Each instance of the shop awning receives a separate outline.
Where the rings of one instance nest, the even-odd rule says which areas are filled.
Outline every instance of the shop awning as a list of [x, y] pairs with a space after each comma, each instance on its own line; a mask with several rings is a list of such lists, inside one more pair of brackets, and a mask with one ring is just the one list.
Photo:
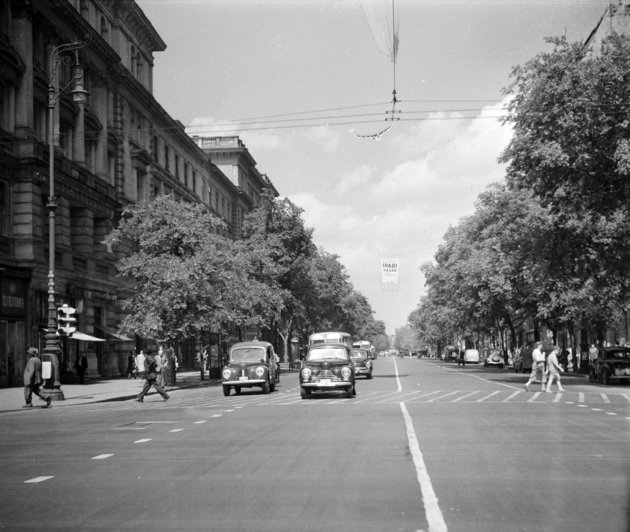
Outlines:
[[133, 339], [104, 327], [96, 326], [95, 328], [105, 336], [111, 341], [134, 341]]
[[106, 340], [104, 339], [95, 337], [85, 333], [79, 331], [75, 331], [70, 338], [71, 339], [80, 341], [97, 342], [103, 342]]

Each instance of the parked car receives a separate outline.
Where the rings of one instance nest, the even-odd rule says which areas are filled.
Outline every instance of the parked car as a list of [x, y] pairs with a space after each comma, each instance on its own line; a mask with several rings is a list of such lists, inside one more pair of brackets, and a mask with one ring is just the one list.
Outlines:
[[531, 371], [533, 362], [532, 355], [532, 347], [526, 347], [515, 353], [513, 361], [514, 371], [517, 373], [521, 371], [525, 373]]
[[224, 396], [229, 396], [232, 387], [237, 395], [241, 393], [242, 388], [260, 387], [265, 394], [274, 391], [279, 378], [279, 370], [278, 359], [271, 344], [263, 341], [251, 341], [249, 342], [239, 342], [232, 345], [229, 350], [227, 363], [222, 370], [222, 384]]
[[500, 351], [496, 349], [490, 349], [486, 352], [486, 356], [484, 358], [484, 367], [491, 367], [489, 366], [497, 367], [501, 369], [504, 367], [504, 360], [502, 355]]
[[609, 384], [613, 379], [622, 380], [630, 380], [630, 347], [618, 346], [600, 348], [597, 360], [593, 360], [589, 365], [589, 380], [592, 382], [600, 382], [604, 384]]
[[302, 399], [306, 399], [314, 391], [343, 391], [346, 397], [351, 398], [356, 395], [355, 380], [355, 367], [350, 356], [350, 350], [346, 344], [317, 344], [311, 346], [303, 362], [299, 375], [300, 392]]
[[369, 350], [363, 349], [353, 348], [350, 353], [351, 359], [354, 364], [355, 376], [364, 376], [368, 379], [372, 379], [373, 365], [370, 355]]
[[464, 361], [467, 363], [479, 363], [480, 361], [479, 351], [476, 349], [466, 349], [464, 353]]

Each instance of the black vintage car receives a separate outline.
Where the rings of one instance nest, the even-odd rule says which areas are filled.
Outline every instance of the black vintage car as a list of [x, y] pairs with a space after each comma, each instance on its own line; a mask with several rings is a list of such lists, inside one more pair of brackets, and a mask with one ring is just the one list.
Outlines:
[[355, 376], [364, 376], [368, 379], [372, 379], [373, 363], [369, 355], [369, 353], [366, 349], [356, 348], [351, 348], [351, 360], [353, 361], [355, 369]]
[[236, 394], [240, 394], [242, 388], [260, 387], [263, 393], [268, 393], [274, 391], [279, 377], [279, 368], [272, 344], [262, 341], [238, 342], [230, 347], [228, 361], [222, 370], [222, 384], [224, 396], [229, 396], [232, 387]]
[[618, 346], [613, 346], [609, 347], [600, 348], [598, 358], [589, 363], [589, 380], [592, 382], [600, 382], [604, 384], [609, 384], [613, 379], [622, 380], [630, 380], [630, 347]]
[[314, 391], [343, 391], [346, 397], [351, 398], [356, 395], [355, 384], [355, 368], [350, 356], [350, 348], [344, 344], [317, 344], [311, 346], [303, 362], [299, 374], [299, 380], [301, 396], [304, 400]]

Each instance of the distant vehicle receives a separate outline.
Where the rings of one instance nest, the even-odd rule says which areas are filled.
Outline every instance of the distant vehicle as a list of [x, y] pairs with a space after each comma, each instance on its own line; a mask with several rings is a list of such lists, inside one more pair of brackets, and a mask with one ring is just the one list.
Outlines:
[[349, 348], [352, 347], [352, 339], [350, 334], [343, 332], [317, 332], [309, 335], [308, 345], [309, 347], [313, 345], [322, 344], [339, 343], [347, 345]]
[[315, 391], [343, 391], [346, 397], [351, 398], [356, 395], [355, 380], [355, 367], [350, 357], [350, 347], [345, 344], [330, 344], [320, 343], [310, 347], [302, 365], [299, 375], [300, 392], [302, 399], [306, 399]]
[[467, 363], [477, 363], [477, 365], [480, 361], [479, 351], [476, 349], [466, 349], [464, 353], [464, 361]]
[[353, 348], [365, 349], [368, 353], [369, 359], [376, 359], [376, 352], [371, 342], [366, 340], [360, 340], [352, 343]]
[[498, 349], [489, 349], [486, 353], [484, 360], [484, 367], [491, 367], [489, 366], [499, 367], [501, 370], [504, 366], [504, 361], [503, 357]]
[[224, 395], [229, 397], [232, 387], [237, 395], [241, 393], [242, 388], [260, 387], [265, 394], [274, 391], [279, 378], [279, 369], [276, 355], [271, 343], [260, 341], [252, 341], [250, 342], [239, 342], [232, 345], [229, 350], [227, 363], [222, 370], [222, 386]]
[[517, 373], [521, 371], [525, 373], [531, 371], [533, 362], [532, 355], [532, 347], [526, 347], [521, 349], [520, 353], [515, 353], [513, 361], [514, 371]]
[[620, 380], [630, 380], [630, 347], [618, 346], [600, 348], [598, 358], [589, 363], [589, 380], [592, 382], [600, 382], [607, 385], [614, 379]]
[[366, 349], [352, 348], [350, 355], [355, 367], [355, 376], [364, 376], [368, 379], [372, 379], [373, 373], [373, 365], [369, 353]]

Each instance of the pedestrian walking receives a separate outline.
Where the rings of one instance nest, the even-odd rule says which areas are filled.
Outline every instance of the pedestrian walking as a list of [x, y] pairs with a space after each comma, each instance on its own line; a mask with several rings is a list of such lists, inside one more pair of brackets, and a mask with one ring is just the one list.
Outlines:
[[158, 373], [157, 381], [159, 385], [163, 387], [166, 386], [166, 380], [165, 375], [167, 367], [167, 363], [165, 354], [163, 348], [159, 347], [158, 353], [155, 358], [157, 365], [157, 375]]
[[157, 382], [158, 372], [158, 363], [155, 357], [149, 349], [144, 357], [144, 361], [145, 383], [143, 389], [135, 400], [138, 402], [143, 402], [143, 399], [150, 389], [152, 385], [163, 398], [165, 402], [170, 396], [165, 392], [161, 385]]
[[84, 374], [87, 369], [88, 365], [87, 359], [82, 352], [75, 361], [74, 367], [79, 379], [80, 384], [84, 384]]
[[138, 374], [141, 380], [145, 378], [145, 355], [143, 350], [141, 350], [137, 356], [136, 359], [136, 366]]
[[528, 381], [524, 386], [525, 390], [529, 391], [530, 384], [536, 381], [536, 376], [540, 371], [541, 377], [541, 381], [542, 391], [545, 391], [545, 357], [541, 350], [542, 342], [537, 342], [534, 344], [534, 348], [532, 352], [532, 368], [530, 376]]
[[51, 400], [50, 396], [45, 397], [40, 393], [40, 389], [42, 382], [42, 363], [40, 359], [38, 350], [34, 347], [29, 347], [26, 354], [30, 356], [24, 371], [24, 390], [25, 404], [22, 408], [32, 408], [32, 395], [34, 394], [38, 396], [41, 400], [46, 402], [46, 407], [50, 406]]
[[130, 351], [127, 360], [127, 370], [128, 380], [137, 378], [136, 356], [134, 351]]
[[547, 366], [548, 380], [546, 388], [546, 393], [551, 393], [551, 386], [555, 378], [557, 380], [558, 392], [565, 392], [561, 384], [560, 373], [564, 371], [558, 360], [557, 354], [561, 351], [556, 345], [547, 359]]

